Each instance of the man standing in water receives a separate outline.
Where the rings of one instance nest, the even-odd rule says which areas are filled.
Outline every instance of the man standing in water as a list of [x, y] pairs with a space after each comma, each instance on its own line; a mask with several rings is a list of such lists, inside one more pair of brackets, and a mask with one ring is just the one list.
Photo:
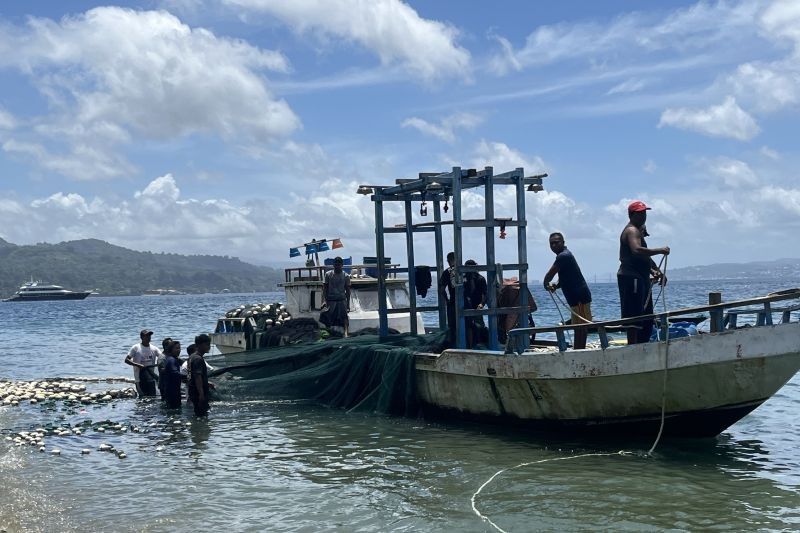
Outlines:
[[181, 404], [181, 387], [182, 377], [180, 372], [181, 364], [179, 357], [181, 346], [180, 342], [175, 340], [170, 340], [165, 349], [164, 363], [159, 369], [161, 396], [169, 409], [180, 408]]
[[[670, 247], [648, 249], [643, 233], [647, 217], [646, 211], [652, 209], [639, 200], [630, 203], [628, 207], [629, 221], [620, 236], [620, 266], [617, 274], [622, 318], [634, 317], [653, 313], [653, 304], [651, 290], [651, 275], [662, 284], [666, 284], [666, 278], [652, 259], [654, 255], [669, 255]], [[627, 329], [628, 345], [648, 342], [651, 335], [653, 319], [637, 322], [638, 329]]]
[[[557, 231], [549, 236], [549, 244], [552, 252], [556, 254], [556, 259], [544, 278], [544, 288], [550, 292], [561, 288], [571, 310], [571, 323], [575, 325], [592, 322], [591, 303], [592, 299], [591, 293], [573, 254], [567, 249], [563, 235]], [[574, 349], [585, 349], [588, 327], [575, 327]], [[552, 285], [551, 282], [556, 274], [558, 275], [558, 283]]]
[[156, 384], [158, 380], [153, 368], [155, 368], [157, 359], [161, 357], [161, 353], [157, 348], [150, 345], [150, 341], [154, 331], [147, 329], [143, 329], [140, 333], [140, 342], [132, 346], [124, 361], [125, 363], [134, 367], [134, 377], [136, 389], [139, 397], [152, 397], [156, 396]]
[[349, 323], [348, 314], [350, 307], [350, 292], [351, 284], [349, 275], [343, 271], [343, 259], [337, 256], [334, 260], [334, 270], [326, 272], [324, 280], [322, 296], [322, 307], [327, 309], [321, 313], [320, 321], [335, 333], [347, 336]]
[[209, 386], [207, 370], [207, 366], [203, 356], [210, 351], [211, 340], [208, 334], [201, 334], [195, 337], [195, 351], [190, 357], [187, 365], [188, 369], [188, 396], [193, 405], [195, 415], [199, 417], [206, 416], [209, 409]]

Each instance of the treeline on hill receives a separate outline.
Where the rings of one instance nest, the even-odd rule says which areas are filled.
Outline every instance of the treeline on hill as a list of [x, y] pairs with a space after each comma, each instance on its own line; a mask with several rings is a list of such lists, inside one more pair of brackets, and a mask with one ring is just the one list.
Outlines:
[[162, 289], [173, 289], [189, 293], [219, 292], [225, 289], [234, 292], [272, 291], [283, 278], [282, 272], [272, 268], [252, 265], [230, 257], [203, 255], [188, 256], [173, 254], [134, 251], [94, 239], [71, 241], [56, 244], [16, 245], [0, 239], [0, 296], [7, 297], [14, 293], [23, 282], [33, 279], [61, 285], [72, 290], [87, 290], [98, 289], [102, 295], [141, 295], [145, 290]]

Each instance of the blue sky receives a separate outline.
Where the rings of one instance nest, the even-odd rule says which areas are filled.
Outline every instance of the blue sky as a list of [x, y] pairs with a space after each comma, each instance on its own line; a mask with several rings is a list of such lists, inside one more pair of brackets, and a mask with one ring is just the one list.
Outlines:
[[[797, 129], [800, 98], [800, 3], [786, 0], [727, 2], [404, 2], [396, 0], [154, 0], [111, 4], [88, 2], [4, 2], [0, 15], [0, 237], [20, 245], [93, 237], [138, 250], [230, 255], [261, 264], [287, 262], [287, 248], [315, 237], [341, 237], [354, 258], [374, 253], [372, 203], [354, 193], [359, 183], [386, 183], [421, 172], [490, 165], [500, 172], [523, 166], [528, 174], [549, 172], [544, 192], [528, 195], [530, 276], [540, 279], [553, 258], [546, 244], [550, 231], [562, 231], [588, 276], [616, 271], [618, 241], [628, 201], [642, 199], [653, 206], [648, 225], [651, 246], [671, 246], [671, 267], [796, 256], [800, 206]], [[466, 255], [481, 260], [482, 234], [467, 235]], [[497, 216], [510, 215], [514, 198], [504, 192], [497, 196]], [[419, 238], [417, 258], [431, 259], [431, 240]], [[501, 259], [511, 261], [514, 242], [498, 241]], [[481, 197], [465, 197], [467, 216], [478, 213]], [[389, 252], [399, 258], [405, 244], [399, 239], [389, 243]], [[386, 222], [400, 223], [399, 211], [389, 211]]]

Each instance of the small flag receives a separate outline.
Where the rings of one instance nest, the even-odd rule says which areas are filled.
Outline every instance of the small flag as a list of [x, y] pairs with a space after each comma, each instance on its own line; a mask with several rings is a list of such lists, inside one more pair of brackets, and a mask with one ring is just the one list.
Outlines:
[[290, 248], [290, 257], [296, 257], [301, 255], [301, 254], [298, 248]]
[[333, 249], [342, 248], [343, 246], [343, 244], [340, 239], [333, 239], [332, 243], [332, 247]]
[[318, 250], [321, 252], [327, 251], [331, 250], [327, 242], [323, 240], [324, 241], [319, 242], [318, 245]]
[[318, 252], [317, 244], [307, 244], [305, 248], [305, 252], [307, 255], [314, 254]]

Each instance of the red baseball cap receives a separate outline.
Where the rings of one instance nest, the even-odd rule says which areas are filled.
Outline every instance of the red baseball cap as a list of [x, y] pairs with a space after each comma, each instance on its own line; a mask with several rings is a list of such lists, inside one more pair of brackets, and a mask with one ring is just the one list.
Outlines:
[[628, 212], [641, 212], [646, 210], [650, 210], [651, 208], [647, 206], [644, 202], [637, 200], [632, 202], [628, 206]]

